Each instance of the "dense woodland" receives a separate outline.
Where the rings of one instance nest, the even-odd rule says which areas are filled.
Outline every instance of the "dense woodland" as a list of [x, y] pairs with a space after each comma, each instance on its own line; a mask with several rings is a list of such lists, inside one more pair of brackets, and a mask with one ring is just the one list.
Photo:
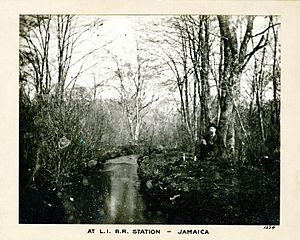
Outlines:
[[[98, 209], [107, 190], [105, 186], [107, 180], [100, 173], [106, 160], [123, 155], [139, 154], [140, 191], [145, 203], [147, 223], [230, 224], [279, 224], [280, 136], [280, 18], [276, 16], [210, 16], [206, 15], [158, 16], [122, 16], [20, 15], [19, 79], [19, 153], [20, 223], [101, 223], [102, 212]], [[212, 123], [216, 126], [217, 141], [213, 152], [209, 154], [202, 152], [201, 141]]]

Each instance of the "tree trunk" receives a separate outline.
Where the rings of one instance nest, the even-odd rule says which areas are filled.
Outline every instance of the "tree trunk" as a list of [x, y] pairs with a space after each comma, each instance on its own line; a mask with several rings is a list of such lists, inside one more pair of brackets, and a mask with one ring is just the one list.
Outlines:
[[240, 73], [239, 68], [240, 64], [239, 61], [238, 50], [237, 37], [234, 29], [230, 28], [229, 17], [227, 16], [218, 16], [219, 23], [222, 41], [223, 43], [223, 56], [224, 58], [222, 75], [220, 81], [221, 94], [220, 105], [220, 109], [219, 134], [221, 147], [223, 148], [223, 152], [229, 152], [226, 150], [230, 149], [233, 153], [235, 148], [234, 133], [235, 117], [234, 110], [234, 100], [237, 96], [237, 88], [239, 85], [241, 71]]
[[279, 103], [277, 95], [278, 89], [278, 80], [279, 76], [277, 66], [277, 61], [278, 41], [278, 29], [276, 32], [273, 22], [273, 18], [271, 15], [270, 19], [272, 26], [273, 35], [274, 39], [274, 50], [272, 72], [273, 92], [273, 101], [272, 108], [273, 106], [272, 120], [272, 124], [275, 125], [280, 125], [280, 110]]
[[218, 16], [219, 25], [221, 36], [221, 43], [220, 49], [224, 52], [221, 52], [222, 66], [221, 68], [222, 72], [219, 79], [220, 83], [220, 108], [219, 135], [223, 149], [223, 152], [227, 152], [228, 148], [233, 154], [235, 150], [235, 119], [234, 102], [238, 106], [240, 90], [240, 79], [242, 72], [252, 55], [257, 51], [263, 47], [262, 43], [264, 38], [262, 37], [256, 47], [255, 46], [251, 52], [247, 53], [248, 44], [252, 36], [254, 16], [247, 16], [247, 23], [244, 36], [243, 37], [240, 44], [238, 44], [236, 29], [235, 25], [230, 23], [229, 16]]
[[202, 99], [203, 99], [201, 108], [202, 112], [201, 116], [203, 116], [202, 122], [203, 126], [203, 130], [204, 128], [206, 130], [211, 120], [209, 112], [209, 105], [210, 91], [208, 79], [209, 79], [209, 56], [210, 52], [209, 45], [209, 34], [208, 30], [209, 26], [208, 18], [206, 16], [203, 21], [203, 32], [203, 36], [201, 40], [200, 38], [202, 44], [201, 49], [201, 71], [200, 71], [202, 90]]

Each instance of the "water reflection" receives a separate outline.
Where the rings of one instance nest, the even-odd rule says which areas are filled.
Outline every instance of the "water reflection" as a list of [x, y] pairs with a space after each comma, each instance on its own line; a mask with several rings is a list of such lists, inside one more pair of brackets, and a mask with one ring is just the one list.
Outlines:
[[104, 171], [109, 179], [109, 190], [105, 202], [106, 207], [105, 208], [106, 216], [105, 223], [142, 223], [144, 220], [143, 214], [144, 210], [144, 205], [141, 197], [138, 192], [139, 188], [139, 182], [137, 172], [137, 155], [130, 155], [108, 160], [105, 165]]

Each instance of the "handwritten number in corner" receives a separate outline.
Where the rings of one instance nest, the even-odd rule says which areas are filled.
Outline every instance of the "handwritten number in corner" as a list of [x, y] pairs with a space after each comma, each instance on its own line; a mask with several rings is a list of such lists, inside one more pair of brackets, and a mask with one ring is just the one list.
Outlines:
[[274, 230], [275, 228], [275, 226], [273, 225], [266, 225], [266, 227], [265, 225], [263, 229], [270, 230]]

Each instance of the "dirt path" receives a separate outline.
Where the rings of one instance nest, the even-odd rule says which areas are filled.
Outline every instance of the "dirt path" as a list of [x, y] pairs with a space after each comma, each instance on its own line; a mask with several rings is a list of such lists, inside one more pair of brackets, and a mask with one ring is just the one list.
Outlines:
[[137, 161], [138, 155], [130, 155], [128, 156], [124, 156], [113, 159], [108, 160], [105, 164], [104, 171], [107, 175], [109, 183], [109, 188], [105, 203], [106, 205], [106, 223], [142, 223], [144, 218], [143, 215], [144, 209], [144, 205], [141, 197], [138, 192], [139, 186], [140, 185], [137, 173]]

